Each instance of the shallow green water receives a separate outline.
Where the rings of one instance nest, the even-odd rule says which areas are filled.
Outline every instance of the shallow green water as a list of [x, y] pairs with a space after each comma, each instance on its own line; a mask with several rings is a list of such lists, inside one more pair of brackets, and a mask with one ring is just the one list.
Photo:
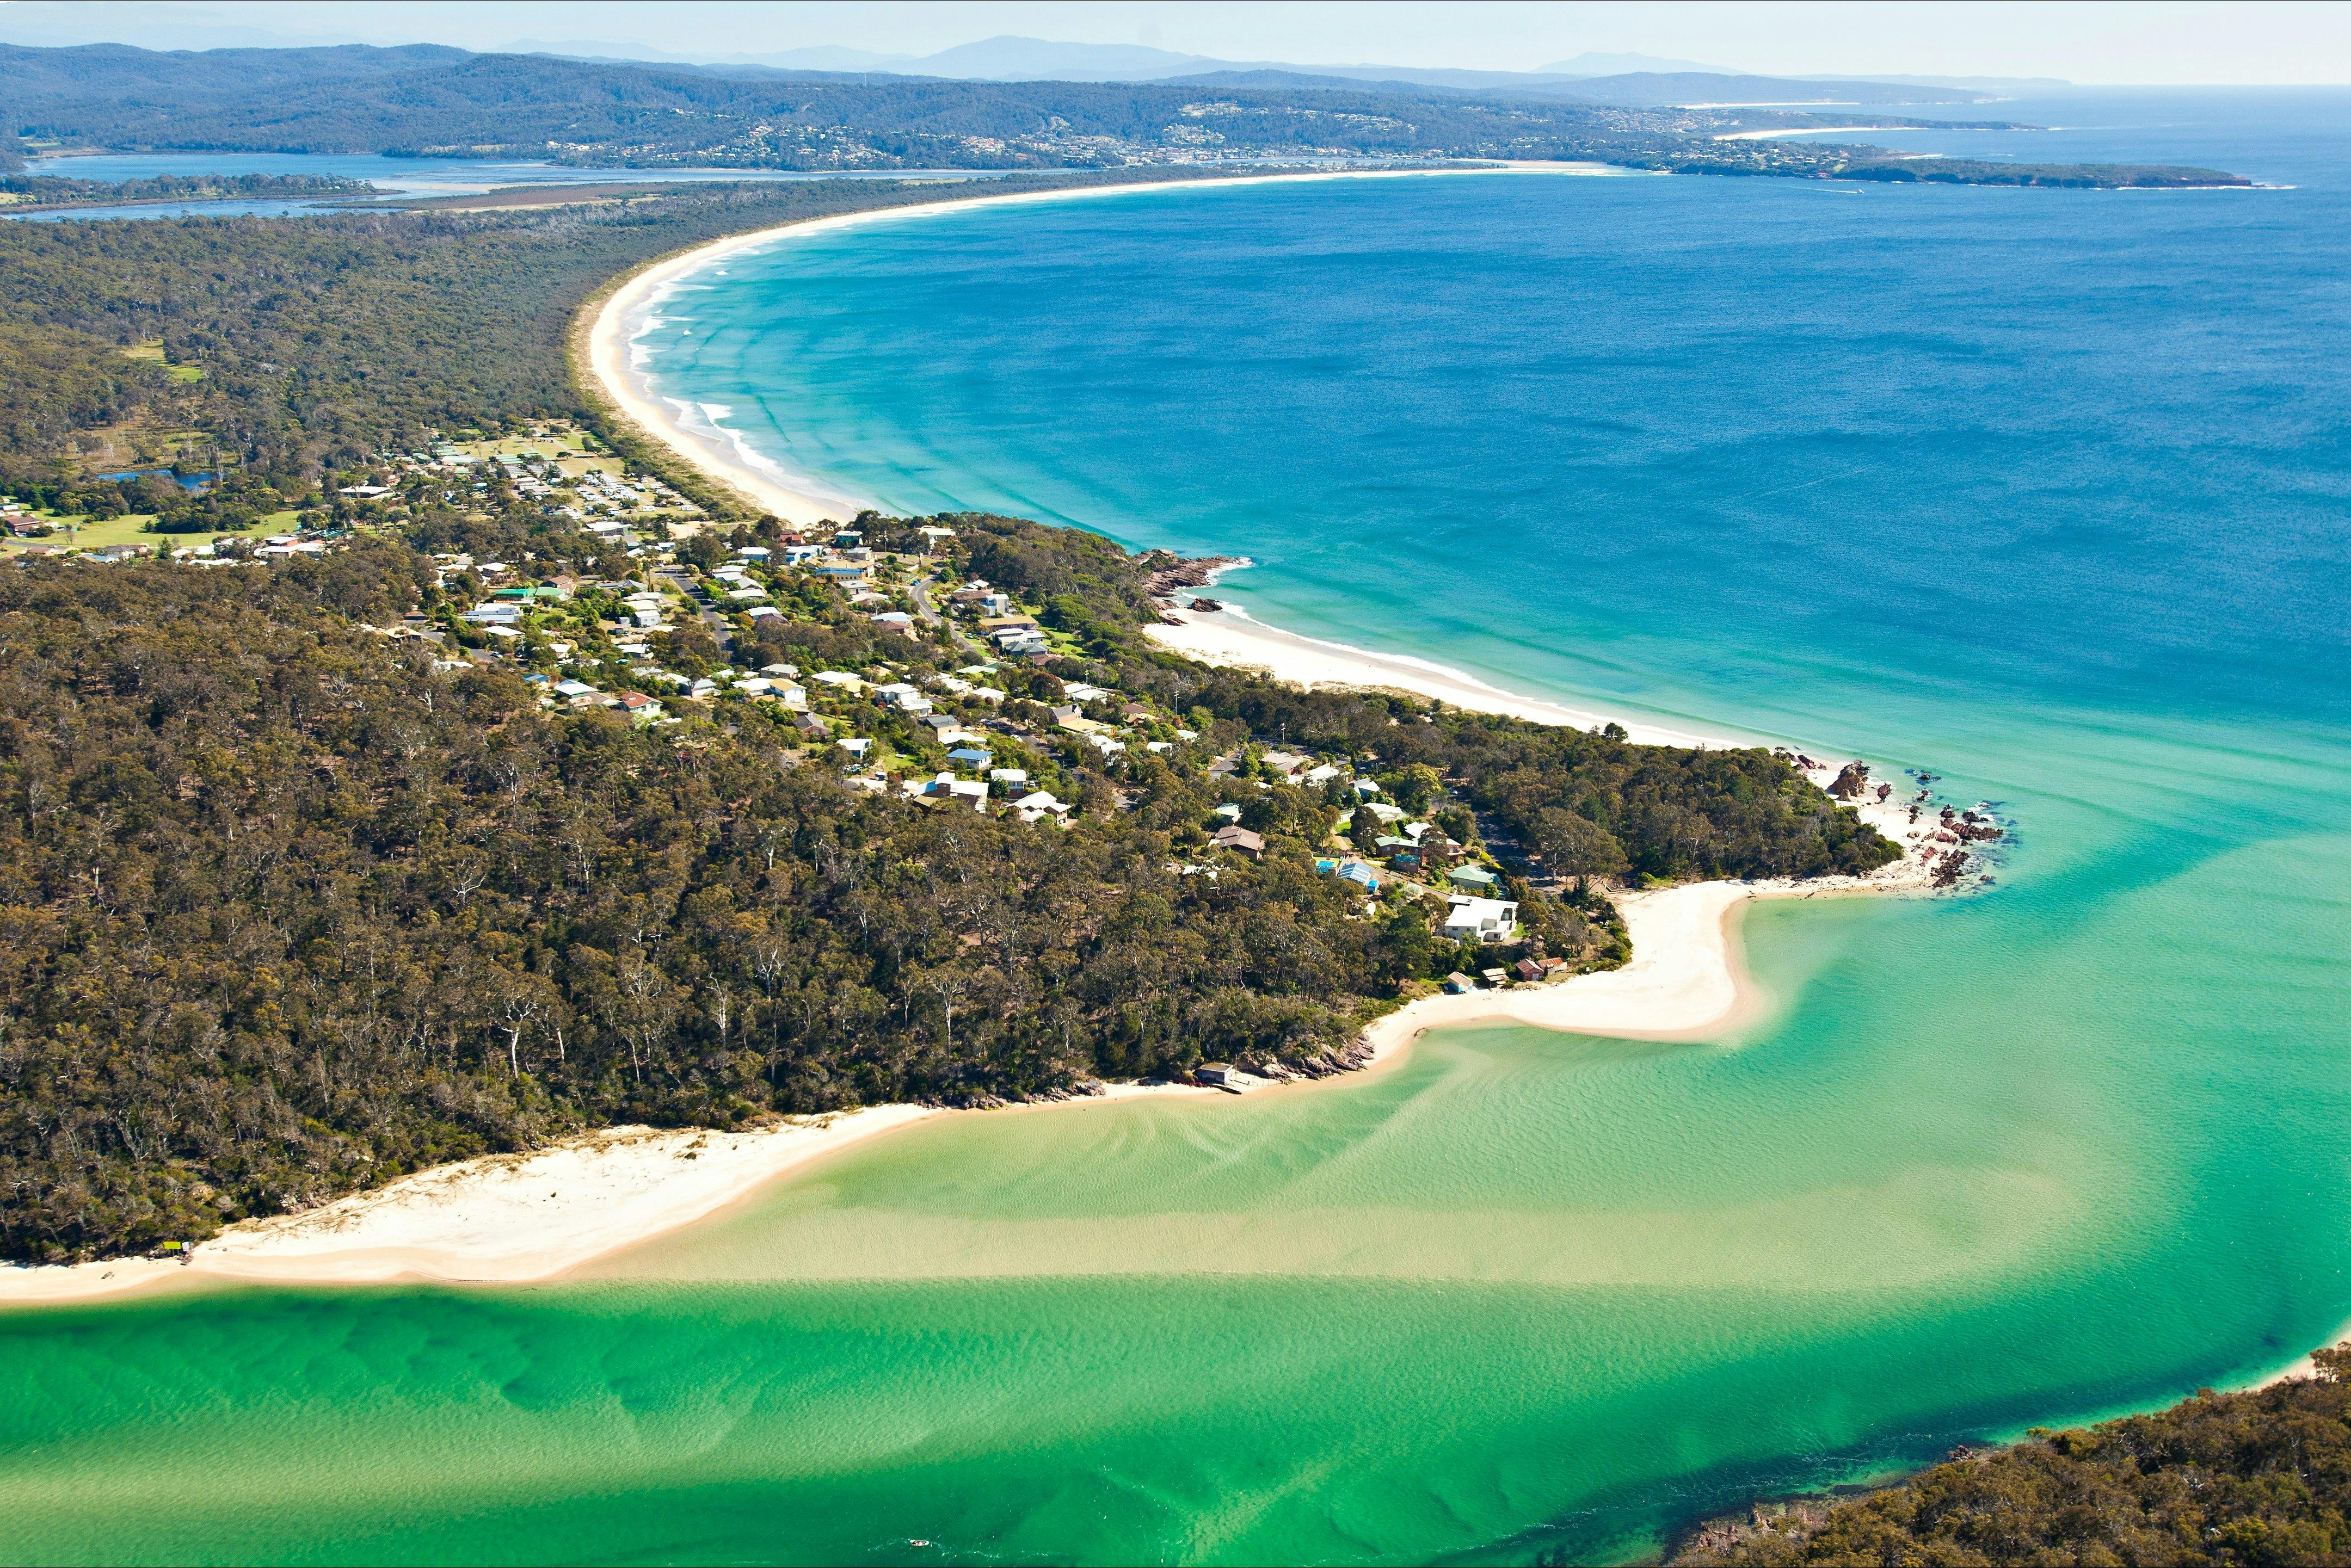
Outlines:
[[2351, 314], [2337, 285], [2344, 106], [2333, 99], [2223, 159], [2125, 129], [2079, 154], [2231, 162], [2302, 188], [2171, 202], [2060, 192], [1832, 192], [1767, 181], [1474, 182], [1156, 195], [881, 228], [755, 259], [676, 301], [658, 373], [765, 449], [904, 504], [1015, 503], [1151, 542], [1257, 554], [1232, 590], [1261, 613], [1555, 690], [1930, 767], [2022, 825], [1995, 892], [1967, 900], [1783, 902], [1750, 912], [1750, 960], [1776, 1005], [1733, 1040], [1687, 1046], [1457, 1031], [1374, 1078], [1247, 1101], [1094, 1106], [932, 1122], [858, 1148], [727, 1217], [554, 1287], [495, 1291], [247, 1292], [0, 1317], [0, 1560], [1522, 1561], [1640, 1552], [1675, 1523], [1752, 1495], [1934, 1459], [1954, 1442], [2117, 1409], [2273, 1370], [2351, 1318]]

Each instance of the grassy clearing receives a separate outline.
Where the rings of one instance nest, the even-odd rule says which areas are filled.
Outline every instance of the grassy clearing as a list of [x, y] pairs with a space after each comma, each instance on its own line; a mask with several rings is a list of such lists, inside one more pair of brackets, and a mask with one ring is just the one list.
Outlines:
[[163, 552], [224, 538], [251, 539], [294, 531], [298, 513], [290, 509], [266, 515], [244, 531], [210, 531], [180, 535], [164, 535], [144, 532], [145, 524], [153, 520], [152, 515], [132, 514], [104, 520], [36, 512], [34, 515], [61, 529], [44, 540], [0, 539], [0, 545], [20, 551], [26, 545], [77, 550], [95, 550], [131, 544], [147, 545]]
[[167, 377], [173, 381], [186, 383], [201, 380], [205, 373], [201, 366], [191, 364], [172, 364], [167, 360], [162, 340], [157, 339], [135, 344], [120, 351], [127, 358], [157, 364], [162, 367]]

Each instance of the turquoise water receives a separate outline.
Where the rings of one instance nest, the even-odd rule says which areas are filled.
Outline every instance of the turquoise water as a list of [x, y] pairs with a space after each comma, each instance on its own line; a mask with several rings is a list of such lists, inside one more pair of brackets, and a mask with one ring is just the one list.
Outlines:
[[651, 345], [664, 391], [716, 406], [760, 451], [903, 509], [991, 504], [1260, 563], [1227, 587], [1269, 621], [1461, 665], [1507, 685], [1929, 767], [2022, 824], [1997, 889], [1973, 899], [1759, 906], [1745, 929], [1771, 1011], [1729, 1041], [1691, 1047], [1469, 1030], [1433, 1039], [1394, 1073], [1292, 1096], [949, 1118], [861, 1147], [714, 1223], [532, 1291], [251, 1292], [0, 1318], [0, 1558], [781, 1561], [1524, 1561], [1638, 1553], [1677, 1522], [1766, 1490], [1881, 1473], [1968, 1440], [2147, 1404], [2273, 1370], [2351, 1320], [2351, 691], [2346, 691], [2346, 98], [2308, 95], [2143, 104], [2070, 135], [2086, 148], [2222, 163], [2294, 189], [2161, 196], [1510, 176], [1161, 192], [887, 223], [743, 256], [671, 302]]

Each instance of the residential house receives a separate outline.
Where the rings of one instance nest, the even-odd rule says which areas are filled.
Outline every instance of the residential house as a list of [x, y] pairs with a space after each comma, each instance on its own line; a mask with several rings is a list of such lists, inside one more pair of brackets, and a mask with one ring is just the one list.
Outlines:
[[1050, 815], [1066, 823], [1068, 814], [1071, 809], [1071, 804], [1059, 801], [1050, 792], [1037, 791], [1012, 801], [1012, 807], [1023, 823], [1033, 823]]
[[624, 691], [619, 694], [619, 706], [634, 721], [648, 722], [660, 718], [663, 713], [662, 705], [657, 700], [641, 692]]
[[1498, 887], [1499, 879], [1493, 872], [1482, 866], [1473, 863], [1468, 863], [1455, 867], [1448, 873], [1447, 879], [1455, 886], [1481, 893]]
[[1461, 895], [1448, 896], [1448, 911], [1441, 930], [1448, 939], [1483, 943], [1506, 942], [1515, 938], [1518, 904], [1510, 900], [1500, 900]]
[[926, 799], [957, 806], [967, 802], [975, 811], [985, 811], [989, 789], [987, 782], [962, 780], [948, 773], [940, 773], [924, 790]]
[[1233, 823], [1216, 829], [1210, 836], [1210, 842], [1217, 846], [1238, 849], [1261, 858], [1265, 847], [1264, 839], [1258, 834]]

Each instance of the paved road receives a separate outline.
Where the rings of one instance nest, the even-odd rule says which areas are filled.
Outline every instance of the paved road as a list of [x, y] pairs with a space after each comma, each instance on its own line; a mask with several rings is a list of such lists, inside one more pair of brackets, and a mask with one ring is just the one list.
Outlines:
[[988, 657], [988, 649], [963, 631], [960, 626], [946, 619], [935, 606], [929, 591], [935, 580], [935, 576], [926, 574], [910, 584], [909, 596], [918, 618], [929, 625], [946, 628], [956, 645], [983, 659]]
[[[697, 613], [716, 641], [723, 656], [731, 656], [733, 642], [733, 630], [718, 609], [709, 605], [699, 605]], [[693, 576], [685, 568], [674, 566], [659, 568], [659, 575], [670, 580], [688, 599], [689, 603], [696, 603], [692, 589]]]

